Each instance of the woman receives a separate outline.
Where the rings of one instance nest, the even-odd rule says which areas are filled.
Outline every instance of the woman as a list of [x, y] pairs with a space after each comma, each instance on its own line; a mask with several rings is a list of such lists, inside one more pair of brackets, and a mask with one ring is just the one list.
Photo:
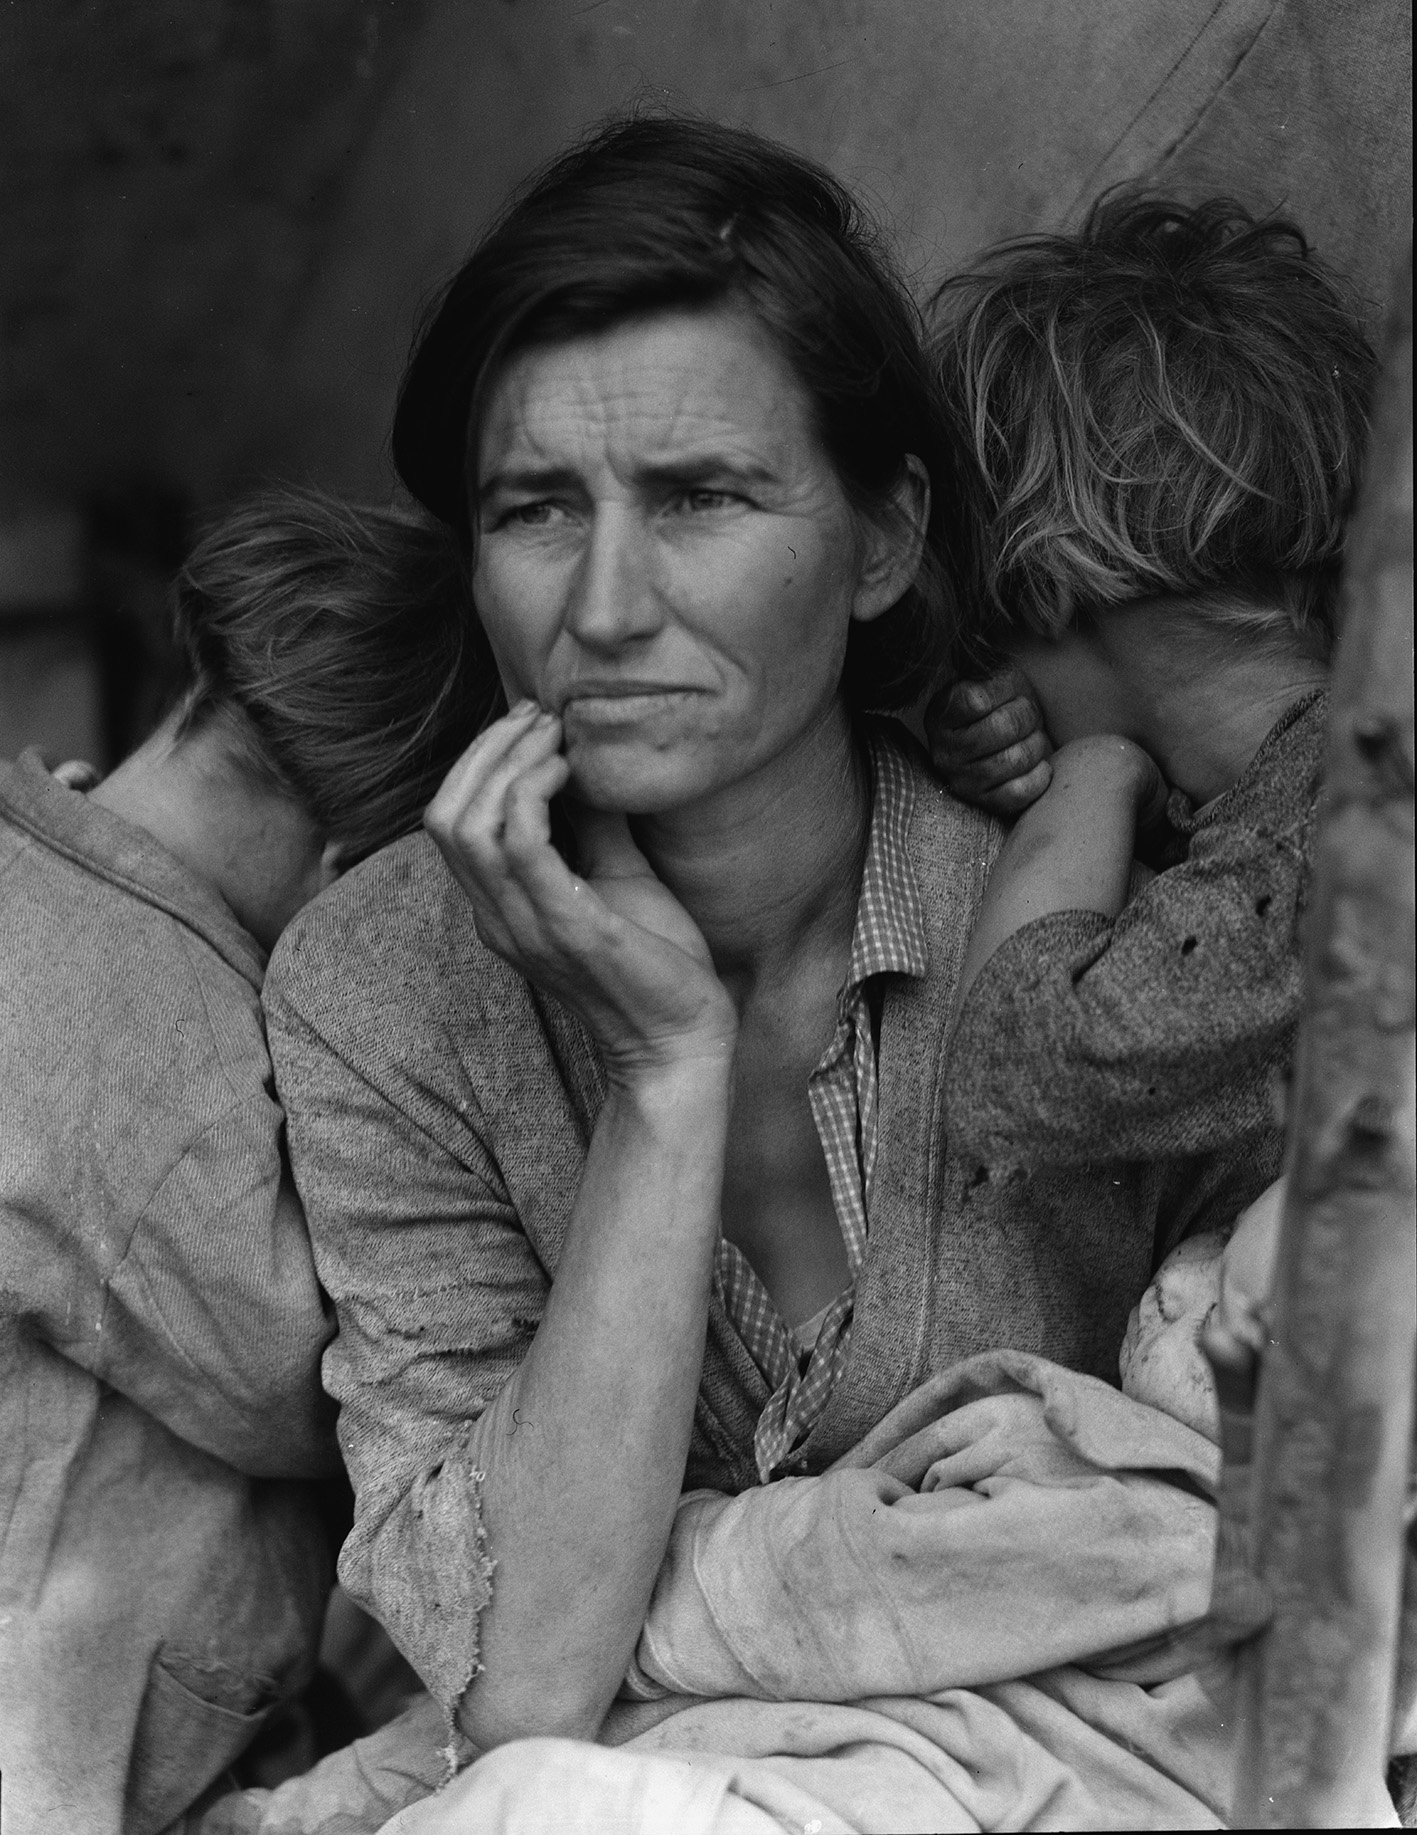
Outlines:
[[415, 351], [394, 431], [404, 481], [466, 544], [477, 605], [512, 706], [451, 772], [426, 818], [433, 839], [402, 842], [350, 877], [285, 937], [266, 986], [272, 1048], [321, 1278], [336, 1303], [340, 1329], [326, 1365], [358, 1507], [340, 1566], [478, 1748], [532, 1733], [593, 1735], [626, 1671], [685, 1482], [729, 1491], [830, 1464], [933, 1368], [1000, 1342], [1113, 1378], [1126, 1315], [1170, 1241], [1235, 1213], [1274, 1175], [1270, 1162], [1105, 1166], [1024, 1181], [973, 1182], [936, 1127], [946, 1020], [996, 829], [942, 793], [905, 736], [865, 712], [908, 705], [930, 682], [944, 610], [952, 468], [908, 301], [848, 196], [822, 171], [747, 133], [665, 119], [612, 127], [550, 168], [470, 257]]
[[177, 707], [140, 749], [82, 795], [32, 753], [0, 769], [0, 1743], [6, 1811], [18, 1826], [146, 1835], [169, 1824], [244, 1750], [276, 1702], [298, 1690], [314, 1666], [331, 1573], [317, 1481], [340, 1468], [318, 1366], [331, 1327], [285, 1157], [258, 1002], [266, 954], [288, 918], [341, 870], [416, 823], [424, 800], [485, 714], [494, 686], [451, 543], [427, 520], [352, 509], [309, 494], [270, 494], [226, 516], [198, 545], [176, 585], [176, 628], [187, 669]]

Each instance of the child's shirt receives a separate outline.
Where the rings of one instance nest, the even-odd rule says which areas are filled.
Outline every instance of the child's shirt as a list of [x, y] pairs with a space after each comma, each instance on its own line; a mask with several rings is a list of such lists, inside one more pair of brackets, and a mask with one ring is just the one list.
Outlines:
[[958, 1017], [946, 1087], [946, 1124], [954, 1148], [989, 1166], [1071, 1166], [1113, 1158], [1137, 1161], [1229, 1149], [1249, 1139], [1271, 1138], [1279, 1121], [1303, 998], [1301, 938], [1326, 731], [1327, 692], [1319, 690], [1300, 701], [1275, 725], [1234, 787], [1196, 814], [1178, 792], [1167, 809], [1180, 858], [1148, 883], [1115, 920], [1088, 910], [1056, 913], [1026, 924], [999, 948], [975, 982]]
[[0, 769], [0, 1769], [14, 1825], [82, 1829], [91, 1835], [164, 1827], [241, 1751], [275, 1700], [299, 1686], [313, 1666], [331, 1574], [315, 1479], [339, 1468], [318, 1364], [331, 1332], [298, 1201], [288, 1175], [258, 1002], [265, 958], [222, 901], [149, 836], [54, 780], [33, 753]]

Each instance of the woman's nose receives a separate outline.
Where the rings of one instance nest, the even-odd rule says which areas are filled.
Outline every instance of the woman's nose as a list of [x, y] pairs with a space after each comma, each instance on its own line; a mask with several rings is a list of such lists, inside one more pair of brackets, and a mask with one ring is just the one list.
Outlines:
[[654, 578], [650, 535], [635, 507], [623, 503], [597, 507], [572, 585], [565, 623], [568, 629], [582, 642], [590, 646], [612, 647], [653, 635], [663, 624], [663, 606]]

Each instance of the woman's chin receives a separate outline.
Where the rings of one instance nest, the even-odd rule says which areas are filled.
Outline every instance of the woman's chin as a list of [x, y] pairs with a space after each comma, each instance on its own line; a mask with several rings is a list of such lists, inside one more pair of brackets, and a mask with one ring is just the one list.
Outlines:
[[567, 743], [566, 756], [570, 771], [569, 791], [575, 798], [592, 808], [630, 815], [648, 815], [681, 806], [714, 789], [718, 777], [709, 761], [695, 755], [690, 748], [656, 748], [634, 743], [607, 743], [601, 739], [593, 743]]

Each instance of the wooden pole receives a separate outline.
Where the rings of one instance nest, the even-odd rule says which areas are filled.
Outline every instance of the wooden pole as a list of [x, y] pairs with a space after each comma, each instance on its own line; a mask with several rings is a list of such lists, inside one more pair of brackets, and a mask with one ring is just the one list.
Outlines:
[[1241, 1653], [1239, 1762], [1234, 1827], [1341, 1827], [1370, 1822], [1382, 1791], [1393, 1705], [1417, 1331], [1417, 1227], [1414, 1223], [1414, 1002], [1412, 524], [1413, 495], [1411, 254], [1390, 317], [1365, 482], [1350, 536], [1307, 953], [1308, 994], [1291, 1107], [1288, 1202], [1281, 1229], [1271, 1337], [1261, 1361], [1255, 1412], [1255, 1466], [1249, 1501], [1256, 1575], [1274, 1605], [1269, 1626]]

